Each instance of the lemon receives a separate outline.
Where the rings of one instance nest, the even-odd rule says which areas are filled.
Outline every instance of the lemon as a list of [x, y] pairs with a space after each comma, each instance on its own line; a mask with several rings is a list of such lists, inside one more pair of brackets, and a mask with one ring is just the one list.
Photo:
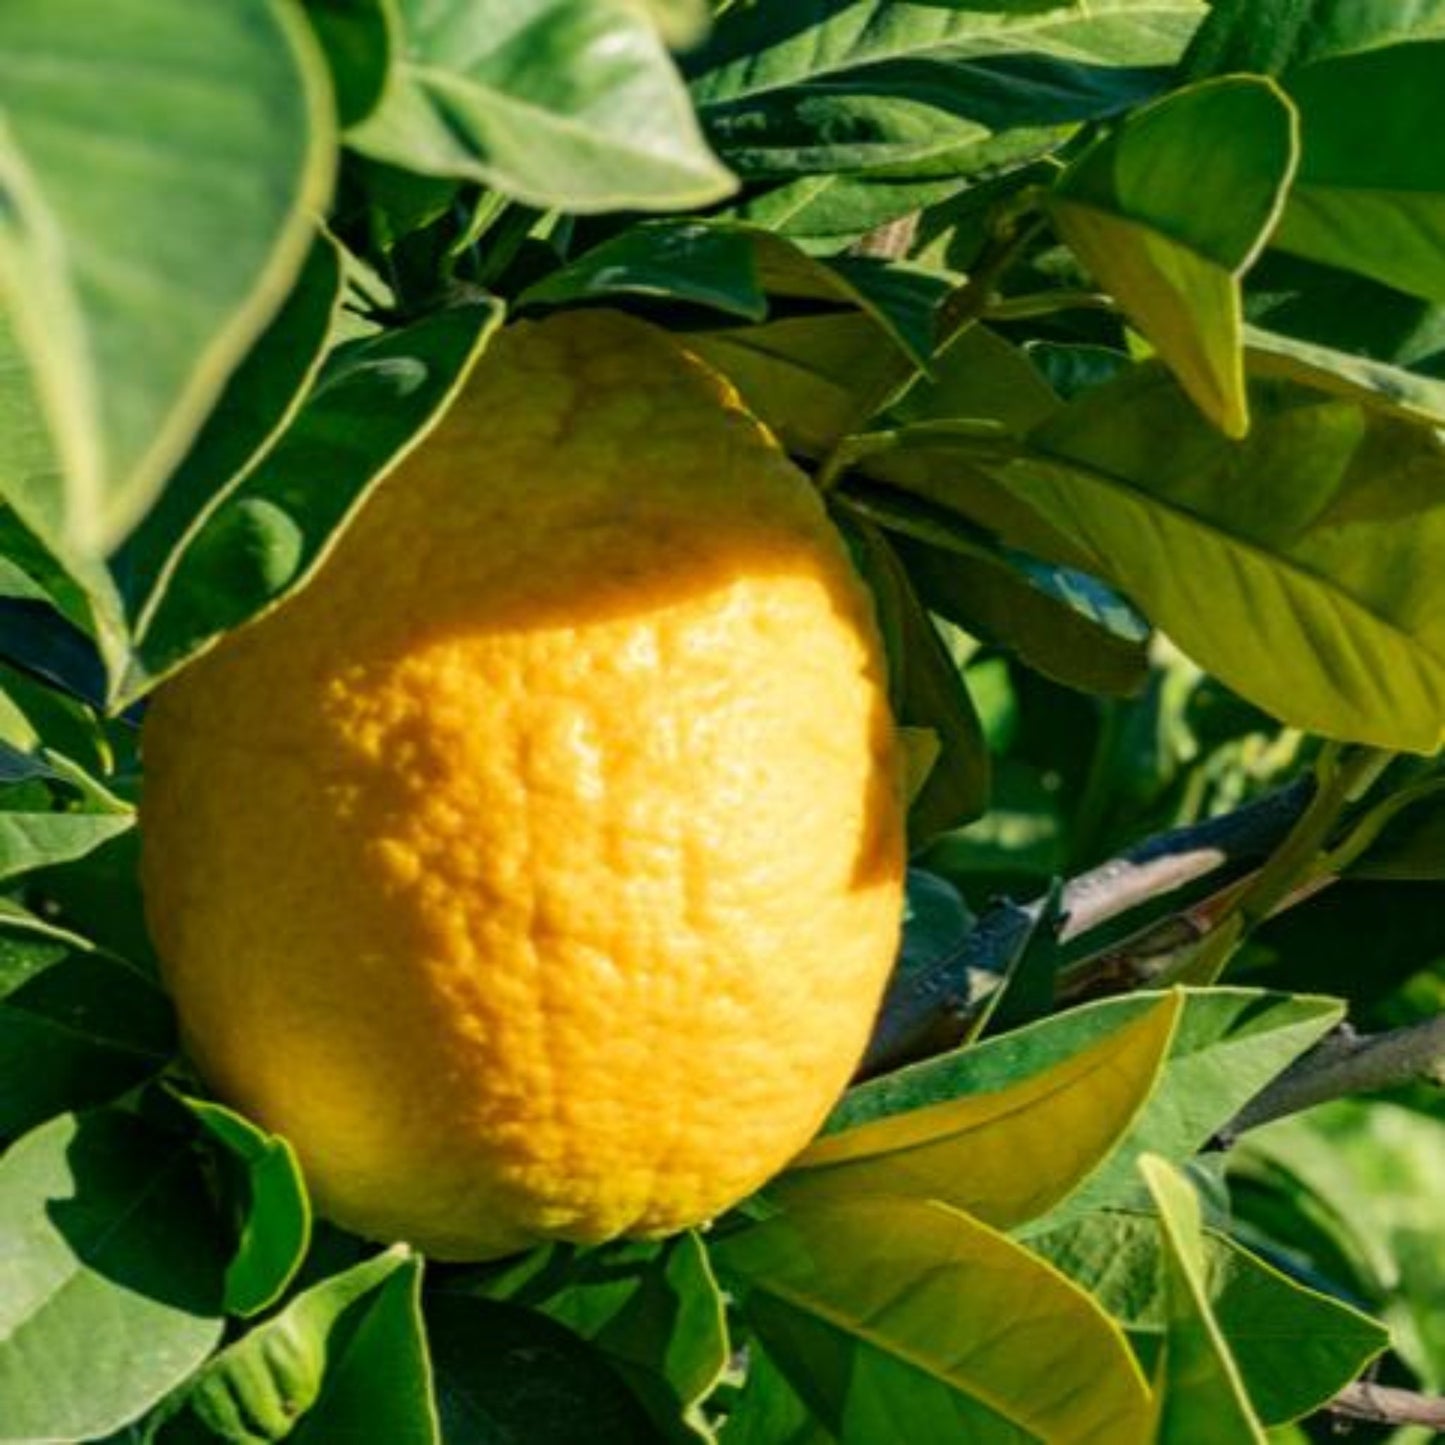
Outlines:
[[808, 1142], [858, 1062], [894, 955], [900, 922], [903, 854], [897, 762], [871, 605], [812, 487], [720, 380], [659, 330], [612, 312], [585, 312], [511, 326], [490, 349], [438, 429], [378, 488], [309, 587], [160, 688], [144, 725], [143, 875], [148, 915], [191, 1058], [218, 1094], [294, 1143], [320, 1210], [349, 1229], [453, 1259], [493, 1258], [539, 1241], [663, 1235], [709, 1219], [760, 1186]]

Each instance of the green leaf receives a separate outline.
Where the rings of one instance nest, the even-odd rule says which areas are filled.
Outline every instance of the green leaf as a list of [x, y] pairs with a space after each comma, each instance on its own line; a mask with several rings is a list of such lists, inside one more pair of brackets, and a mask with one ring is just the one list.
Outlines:
[[706, 130], [721, 156], [746, 180], [872, 172], [902, 179], [960, 179], [1029, 162], [1064, 142], [1078, 125], [1137, 105], [1157, 92], [1163, 75], [1155, 70], [1087, 65], [1063, 56], [1018, 53], [965, 60], [923, 43], [901, 58], [848, 68], [821, 83], [815, 78], [735, 96], [719, 96], [706, 74], [695, 85]]
[[[1025, 945], [1033, 924], [1027, 912], [1007, 903], [993, 905], [981, 918], [976, 918], [952, 883], [920, 868], [907, 869], [903, 940], [859, 1072], [865, 1078], [955, 1045], [957, 1038], [955, 1010], [940, 1010], [940, 997], [955, 999], [958, 1013], [971, 1008], [999, 987], [999, 970]], [[990, 945], [985, 962], [975, 966], [974, 957], [982, 952], [978, 932], [986, 931]]]
[[1181, 65], [1181, 72], [1190, 80], [1213, 74], [1237, 73], [1276, 74], [1323, 59], [1370, 50], [1405, 41], [1445, 37], [1445, 5], [1439, 0], [1417, 0], [1406, 6], [1342, 3], [1338, 0], [1214, 0], [1208, 16], [1198, 30]]
[[[44, 675], [58, 677], [76, 693], [99, 700], [105, 690], [98, 677], [123, 655], [125, 627], [121, 601], [104, 566], [57, 535], [43, 536], [44, 518], [35, 526], [23, 519], [11, 505], [0, 503], [0, 553], [4, 567], [4, 604], [3, 641], [5, 656]], [[57, 498], [65, 489], [60, 467], [26, 360], [9, 318], [0, 309], [0, 498]]]
[[1085, 691], [1128, 696], [1140, 690], [1149, 672], [1149, 626], [1127, 602], [1097, 580], [1075, 569], [1052, 566], [1000, 545], [955, 515], [906, 494], [849, 482], [840, 501], [890, 530], [890, 541], [925, 607], [979, 639], [1013, 650], [1025, 662], [1056, 681]]
[[617, 1243], [583, 1251], [538, 1249], [484, 1287], [487, 1294], [540, 1312], [567, 1327], [602, 1353], [647, 1411], [655, 1426], [668, 1439], [685, 1442], [712, 1439], [701, 1408], [723, 1374], [731, 1354], [722, 1299], [702, 1241], [693, 1231], [659, 1243]]
[[989, 420], [1020, 434], [1043, 422], [1059, 408], [1059, 400], [1041, 372], [1022, 351], [985, 325], [973, 324], [952, 340], [945, 349], [931, 358], [929, 375], [920, 375], [888, 409], [888, 422], [906, 425], [943, 421]]
[[111, 568], [136, 630], [145, 631], [150, 605], [164, 586], [167, 571], [221, 500], [296, 416], [321, 364], [341, 295], [341, 264], [337, 244], [324, 236], [316, 242], [297, 283], [282, 308], [237, 369], [203, 427], [154, 506], [112, 559]]
[[321, 1397], [288, 1438], [296, 1445], [332, 1445], [345, 1441], [386, 1441], [388, 1445], [442, 1445], [421, 1306], [422, 1260], [412, 1255], [384, 1280], [372, 1296], [339, 1323], [335, 1342], [340, 1345], [329, 1362]]
[[769, 1189], [780, 1200], [890, 1195], [938, 1199], [998, 1228], [1011, 1228], [1045, 1213], [1092, 1172], [1126, 1134], [1150, 1094], [1170, 1046], [1184, 997], [1174, 993], [1153, 997], [1143, 1015], [1126, 1019], [1116, 1012], [1109, 1018], [1116, 1026], [1078, 1049], [1061, 1051], [1058, 1041], [1072, 1032], [1056, 1019], [898, 1071], [852, 1089], [835, 1110], [821, 1135]]
[[1046, 1440], [1062, 1445], [1120, 1445], [1144, 1439], [1149, 1404], [1143, 1381], [1117, 1327], [1065, 1278], [975, 1219], [931, 1200], [878, 1199], [800, 1208], [715, 1241], [713, 1257], [746, 1322], [771, 1360], [834, 1438], [853, 1441], [967, 1439], [971, 1445]]
[[238, 1195], [240, 1224], [237, 1246], [225, 1278], [225, 1308], [230, 1315], [251, 1316], [269, 1307], [282, 1295], [301, 1265], [310, 1241], [311, 1217], [309, 1202], [298, 1162], [289, 1142], [265, 1132], [237, 1113], [214, 1102], [181, 1096], [181, 1101], [221, 1148], [233, 1192]]
[[39, 868], [79, 859], [134, 825], [134, 815], [129, 812], [64, 812], [0, 810], [0, 880]]
[[897, 554], [879, 530], [864, 520], [849, 518], [848, 529], [865, 579], [872, 588], [889, 657], [895, 716], [903, 726], [930, 728], [938, 737], [941, 753], [909, 809], [909, 836], [915, 845], [981, 815], [987, 806], [991, 764], [980, 721], [959, 670], [917, 596]]
[[[1157, 1086], [1118, 1148], [1095, 1175], [1034, 1229], [1045, 1229], [1096, 1208], [1137, 1201], [1139, 1191], [1136, 1161], [1146, 1152], [1183, 1164], [1227, 1125], [1254, 1095], [1331, 1029], [1341, 1018], [1344, 1008], [1332, 998], [1294, 997], [1236, 987], [1186, 991], [1184, 1009]], [[1117, 1000], [1110, 1007], [1121, 1008], [1129, 1001]]]
[[1350, 876], [1371, 879], [1422, 882], [1445, 882], [1445, 778], [1433, 777], [1388, 796], [1355, 825], [1373, 838], [1347, 870]]
[[1445, 301], [1445, 163], [1437, 147], [1421, 141], [1445, 127], [1445, 93], [1438, 82], [1445, 62], [1445, 41], [1437, 40], [1335, 56], [1290, 72], [1284, 81], [1300, 115], [1302, 147], [1298, 175], [1274, 242], [1288, 251], [1356, 271], [1391, 286], [1438, 301]]
[[1374, 409], [1433, 426], [1445, 424], [1445, 381], [1418, 375], [1407, 369], [1267, 331], [1257, 327], [1246, 326], [1244, 333], [1248, 369], [1251, 375], [1280, 378], [1358, 402]]
[[1158, 1157], [1147, 1156], [1139, 1163], [1159, 1210], [1163, 1246], [1167, 1324], [1157, 1373], [1158, 1419], [1155, 1438], [1160, 1445], [1266, 1445], [1264, 1431], [1249, 1402], [1242, 1379], [1210, 1308], [1199, 1206], [1195, 1193], [1183, 1176]]
[[755, 1347], [749, 1350], [746, 1377], [738, 1399], [726, 1418], [724, 1439], [727, 1445], [836, 1445], [837, 1437], [827, 1430], [767, 1354]]
[[570, 1330], [543, 1315], [508, 1304], [449, 1293], [430, 1295], [425, 1307], [427, 1333], [435, 1366], [441, 1425], [446, 1445], [572, 1445], [584, 1435], [589, 1445], [647, 1445], [663, 1439], [604, 1358]]
[[1255, 1181], [1263, 1168], [1288, 1181], [1291, 1192], [1336, 1233], [1369, 1289], [1377, 1295], [1396, 1350], [1420, 1376], [1438, 1389], [1445, 1378], [1445, 1319], [1439, 1304], [1445, 1293], [1445, 1263], [1438, 1246], [1441, 1197], [1445, 1187], [1445, 1120], [1387, 1100], [1338, 1100], [1249, 1132], [1231, 1155], [1231, 1186], [1243, 1207], [1244, 1183]]
[[21, 1138], [0, 1160], [0, 1237], [7, 1243], [0, 1267], [0, 1441], [92, 1440], [125, 1426], [191, 1374], [220, 1339], [222, 1257], [217, 1228], [186, 1141], [159, 1133], [128, 1114], [107, 1110], [59, 1117]]
[[308, 581], [371, 488], [419, 444], [444, 413], [500, 319], [499, 307], [488, 303], [444, 311], [407, 327], [341, 347], [327, 362], [304, 406], [262, 461], [206, 517], [169, 573], [166, 587], [137, 638], [135, 659], [120, 689], [117, 706], [131, 702], [226, 631], [270, 607]]
[[806, 85], [821, 89], [865, 68], [910, 61], [958, 62], [986, 57], [1028, 55], [1104, 67], [1148, 67], [1174, 64], [1206, 9], [1201, 0], [1106, 0], [1085, 7], [1062, 0], [1023, 7], [998, 5], [939, 8], [916, 0], [839, 0], [802, 14], [753, 5], [731, 5], [717, 20], [708, 44], [688, 60], [694, 95], [702, 108], [759, 97]]
[[682, 301], [759, 322], [767, 317], [768, 303], [758, 271], [758, 233], [746, 228], [688, 220], [644, 222], [606, 240], [536, 282], [519, 297], [517, 305], [565, 305], [622, 295]]
[[1103, 577], [1121, 588], [1189, 655], [1248, 700], [1288, 723], [1333, 737], [1429, 754], [1439, 746], [1445, 714], [1445, 575], [1435, 562], [1445, 541], [1445, 451], [1434, 434], [1358, 406], [1282, 383], [1260, 383], [1252, 389], [1255, 423], [1248, 439], [1233, 443], [1205, 424], [1161, 368], [1148, 364], [1082, 395], [1031, 435], [1029, 453], [1011, 462], [980, 462], [1010, 494], [1011, 509], [987, 493], [956, 493], [952, 499], [1001, 529], [1008, 541]]
[[307, 14], [329, 63], [339, 122], [344, 127], [353, 127], [370, 115], [381, 101], [391, 71], [400, 25], [395, 9], [395, 0], [305, 0]]
[[861, 425], [886, 390], [897, 380], [898, 356], [891, 346], [881, 345], [877, 322], [859, 311], [829, 315], [788, 317], [752, 326], [688, 334], [685, 346], [732, 381], [750, 411], [767, 425], [789, 452], [814, 459], [827, 455], [838, 440]]
[[[1201, 1236], [1207, 1301], [1239, 1368], [1249, 1398], [1263, 1422], [1274, 1424], [1299, 1418], [1319, 1408], [1359, 1374], [1390, 1343], [1387, 1329], [1358, 1310], [1295, 1282], [1214, 1229], [1204, 1229]], [[1067, 1274], [1124, 1326], [1142, 1349], [1153, 1350], [1169, 1325], [1158, 1219], [1148, 1215], [1112, 1211], [1088, 1215], [1057, 1231], [1029, 1238], [1029, 1247]]]
[[59, 462], [59, 475], [7, 479], [6, 494], [36, 533], [61, 552], [94, 557], [120, 539], [146, 509], [219, 393], [228, 373], [268, 319], [296, 274], [331, 183], [334, 153], [323, 66], [300, 15], [278, 0], [248, 5], [191, 5], [185, 0], [131, 0], [122, 10], [104, 0], [10, 0], [0, 14], [0, 89], [5, 95], [6, 130], [0, 134], [0, 179], [9, 200], [0, 234], [0, 288], [28, 358]]
[[732, 191], [735, 182], [706, 147], [679, 77], [647, 16], [628, 0], [599, 0], [582, 7], [565, 0], [398, 0], [406, 48], [380, 109], [350, 135], [363, 154], [424, 174], [475, 180], [532, 204], [575, 212], [678, 209], [714, 202]]
[[15, 1136], [66, 1110], [88, 1107], [117, 1096], [163, 1068], [175, 1050], [174, 1027], [169, 1004], [158, 988], [137, 970], [118, 959], [62, 937], [33, 933], [11, 919], [0, 920], [0, 1139]]
[[[237, 1445], [251, 1445], [256, 1440], [302, 1439], [294, 1428], [332, 1388], [360, 1333], [359, 1327], [387, 1284], [400, 1277], [408, 1295], [419, 1266], [401, 1245], [305, 1289], [275, 1315], [217, 1353], [180, 1395], [166, 1405], [155, 1439], [159, 1445], [187, 1445], [219, 1439]], [[402, 1383], [407, 1361], [398, 1359], [394, 1374], [383, 1365], [376, 1380]], [[362, 1433], [352, 1438], [402, 1440], [409, 1437]], [[378, 1431], [388, 1404], [376, 1401]]]
[[1261, 249], [1278, 216], [1296, 161], [1295, 119], [1289, 102], [1271, 80], [1242, 76], [1200, 83], [1146, 107], [1076, 160], [1058, 180], [1049, 208], [1060, 234], [1146, 336], [1204, 414], [1230, 436], [1243, 436], [1250, 426], [1242, 354], [1240, 276]]
[[898, 180], [861, 173], [810, 175], [750, 191], [723, 213], [729, 217], [786, 237], [813, 254], [832, 255], [879, 227], [905, 219], [958, 195], [970, 184], [966, 178], [957, 177]]
[[916, 366], [926, 367], [933, 349], [934, 310], [948, 283], [928, 273], [853, 259], [831, 264], [812, 258], [787, 241], [759, 229], [734, 223], [660, 220], [638, 224], [596, 246], [526, 290], [517, 304], [567, 305], [619, 294], [684, 301], [759, 322], [768, 317], [770, 296], [799, 301], [829, 303], [862, 310], [876, 321], [883, 342], [897, 346]]

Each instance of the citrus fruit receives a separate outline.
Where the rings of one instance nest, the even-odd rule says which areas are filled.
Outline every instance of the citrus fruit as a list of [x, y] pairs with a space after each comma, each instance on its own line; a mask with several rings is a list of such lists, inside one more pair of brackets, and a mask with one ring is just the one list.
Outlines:
[[295, 1144], [319, 1208], [344, 1227], [455, 1259], [495, 1257], [540, 1240], [662, 1235], [708, 1219], [760, 1186], [808, 1142], [858, 1062], [897, 945], [903, 863], [898, 772], [872, 607], [813, 488], [717, 377], [646, 323], [596, 310], [514, 325], [495, 342], [438, 428], [373, 494], [312, 582], [277, 610], [231, 637], [160, 689], [144, 725], [143, 872], [148, 914], [191, 1057], [216, 1092]]

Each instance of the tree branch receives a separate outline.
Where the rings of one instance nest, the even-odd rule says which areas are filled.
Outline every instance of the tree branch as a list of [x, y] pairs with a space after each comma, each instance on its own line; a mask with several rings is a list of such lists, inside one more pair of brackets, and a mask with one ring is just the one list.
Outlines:
[[1413, 1391], [1375, 1384], [1361, 1380], [1348, 1385], [1324, 1407], [1325, 1412], [1347, 1418], [1391, 1425], [1419, 1425], [1445, 1431], [1445, 1398], [1421, 1394]]
[[[1313, 797], [1314, 783], [1306, 776], [1228, 815], [1157, 835], [1070, 882], [1063, 891], [1063, 939], [1079, 936], [1142, 905], [1228, 867], [1268, 857], [1292, 831]], [[887, 993], [861, 1071], [866, 1077], [952, 1046], [966, 1036], [970, 1022], [986, 1001], [979, 990], [979, 978], [1000, 978], [1042, 913], [1042, 899], [1023, 908], [1007, 900], [986, 911], [957, 948], [921, 968], [896, 976]], [[1195, 910], [1160, 921], [1133, 940], [1070, 968], [1060, 980], [1061, 997], [1068, 999], [1136, 988], [1150, 979], [1151, 962], [1170, 949], [1197, 941], [1211, 900], [1204, 900]], [[1233, 902], [1233, 887], [1217, 897], [1225, 903]]]
[[1262, 1091], [1240, 1114], [1227, 1132], [1234, 1135], [1337, 1098], [1421, 1081], [1445, 1088], [1445, 1013], [1429, 1019], [1380, 1034], [1360, 1036], [1346, 1024], [1339, 1027]]

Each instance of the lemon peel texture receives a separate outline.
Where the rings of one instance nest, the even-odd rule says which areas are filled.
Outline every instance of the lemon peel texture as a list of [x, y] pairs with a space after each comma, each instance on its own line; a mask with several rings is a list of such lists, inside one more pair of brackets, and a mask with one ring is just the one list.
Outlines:
[[589, 311], [513, 326], [494, 343], [439, 429], [375, 492], [310, 586], [265, 618], [233, 635], [159, 691], [144, 725], [143, 878], [150, 922], [192, 1059], [219, 1094], [295, 1143], [320, 1210], [344, 1226], [456, 1260], [495, 1257], [540, 1241], [662, 1235], [708, 1219], [760, 1186], [808, 1142], [859, 1060], [897, 944], [904, 864], [898, 772], [872, 607], [813, 489], [722, 381], [660, 331], [615, 313]]

